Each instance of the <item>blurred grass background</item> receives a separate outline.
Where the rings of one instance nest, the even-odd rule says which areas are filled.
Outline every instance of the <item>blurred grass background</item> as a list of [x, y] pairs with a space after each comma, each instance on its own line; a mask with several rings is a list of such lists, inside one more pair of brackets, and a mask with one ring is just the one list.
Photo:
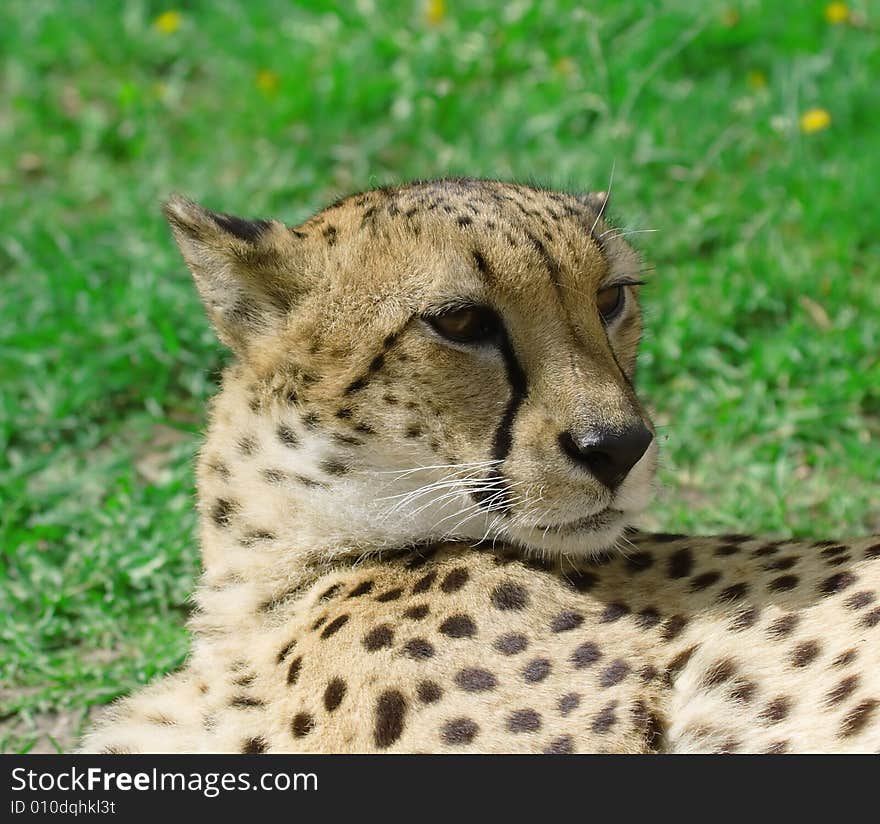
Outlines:
[[0, 9], [0, 500], [0, 716], [0, 749], [68, 747], [89, 706], [103, 703], [178, 665], [185, 657], [187, 599], [198, 564], [194, 533], [192, 461], [208, 398], [225, 355], [211, 333], [157, 206], [174, 189], [224, 211], [296, 222], [342, 193], [408, 178], [458, 174], [511, 178], [578, 190], [605, 188], [614, 165], [614, 212], [627, 228], [657, 230], [634, 236], [657, 272], [644, 294], [647, 321], [639, 381], [662, 429], [664, 492], [645, 523], [678, 531], [749, 531], [815, 537], [880, 530], [880, 295], [878, 211], [880, 196], [880, 64], [877, 8], [864, 3], [705, 2], [607, 2], [305, 2], [208, 0], [177, 3], [5, 0]]

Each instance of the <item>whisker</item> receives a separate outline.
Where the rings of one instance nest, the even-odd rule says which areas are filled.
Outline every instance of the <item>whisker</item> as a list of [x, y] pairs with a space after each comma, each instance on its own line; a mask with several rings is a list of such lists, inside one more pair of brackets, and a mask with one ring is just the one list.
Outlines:
[[426, 465], [416, 467], [406, 470], [382, 470], [370, 472], [373, 474], [396, 474], [401, 478], [416, 472], [437, 469], [458, 468], [462, 467], [467, 468], [472, 468], [495, 465], [504, 462], [500, 459], [492, 459], [484, 461], [447, 464]]
[[[631, 230], [623, 230], [617, 231], [617, 233], [612, 235], [610, 239], [615, 239], [625, 237], [631, 235], [643, 233], [655, 233], [659, 231], [659, 229], [633, 229]], [[606, 232], [599, 236], [600, 240], [613, 231], [616, 231], [613, 229], [606, 230]]]
[[590, 230], [590, 235], [592, 235], [595, 230], [596, 226], [603, 215], [606, 207], [610, 199], [613, 185], [615, 166], [615, 161], [612, 161], [612, 165], [609, 178], [609, 183], [606, 191], [606, 195], [598, 212], [595, 220]]

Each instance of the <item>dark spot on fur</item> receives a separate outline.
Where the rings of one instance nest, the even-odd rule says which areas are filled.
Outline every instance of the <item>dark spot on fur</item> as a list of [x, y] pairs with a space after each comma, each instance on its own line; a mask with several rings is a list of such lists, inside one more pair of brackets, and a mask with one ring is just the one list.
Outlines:
[[854, 674], [843, 679], [825, 695], [825, 701], [829, 706], [837, 704], [842, 702], [854, 692], [858, 685], [860, 680], [858, 675]]
[[223, 528], [229, 526], [232, 515], [239, 509], [238, 504], [230, 500], [221, 498], [216, 501], [211, 512], [211, 517], [216, 526]]
[[502, 611], [515, 610], [521, 610], [527, 606], [529, 601], [525, 588], [517, 584], [508, 582], [497, 585], [493, 590], [491, 594], [491, 600], [494, 607]]
[[391, 647], [393, 640], [393, 632], [390, 626], [386, 624], [377, 627], [369, 631], [363, 640], [363, 646], [368, 651], [373, 652], [386, 647]]
[[735, 683], [730, 693], [730, 698], [737, 702], [745, 704], [749, 703], [753, 698], [757, 688], [756, 684], [746, 679], [738, 679]]
[[325, 690], [323, 700], [325, 708], [328, 712], [333, 712], [339, 707], [347, 691], [347, 684], [340, 678], [336, 677], [331, 680]]
[[464, 717], [460, 717], [445, 722], [441, 731], [441, 735], [443, 742], [449, 745], [466, 745], [471, 743], [477, 735], [479, 731], [478, 725], [471, 719]]
[[599, 576], [592, 572], [588, 572], [582, 569], [568, 573], [564, 578], [572, 588], [578, 592], [589, 592], [599, 581]]
[[425, 639], [421, 638], [415, 638], [406, 642], [403, 647], [405, 655], [414, 660], [426, 660], [433, 657], [435, 651], [433, 645]]
[[348, 595], [349, 598], [358, 597], [368, 594], [372, 591], [375, 583], [371, 580], [361, 581], [354, 589], [352, 589]]
[[529, 683], [537, 683], [545, 680], [551, 670], [551, 662], [545, 658], [537, 658], [528, 663], [525, 667], [522, 672], [524, 680]]
[[237, 695], [232, 698], [230, 702], [230, 706], [244, 709], [264, 706], [264, 702], [261, 700], [250, 696], [242, 695]]
[[238, 449], [241, 454], [245, 456], [249, 456], [253, 455], [257, 447], [257, 443], [255, 438], [246, 436], [239, 439], [238, 444]]
[[533, 709], [527, 708], [514, 711], [508, 717], [506, 721], [506, 726], [508, 731], [516, 733], [525, 732], [533, 732], [541, 728], [541, 716]]
[[551, 631], [555, 633], [559, 633], [573, 630], [581, 626], [584, 620], [583, 616], [579, 613], [571, 611], [565, 611], [555, 616], [551, 623]]
[[791, 703], [790, 699], [786, 697], [777, 697], [768, 703], [758, 716], [769, 723], [777, 723], [785, 719], [788, 715], [790, 711]]
[[387, 748], [400, 738], [404, 727], [407, 704], [406, 700], [400, 692], [395, 690], [389, 690], [379, 696], [376, 706], [376, 716], [374, 730], [374, 743], [381, 749]]
[[629, 614], [630, 610], [629, 606], [620, 602], [610, 602], [605, 608], [599, 618], [599, 623], [611, 623], [616, 621]]
[[349, 615], [343, 614], [338, 617], [328, 624], [323, 630], [320, 637], [325, 639], [333, 635], [346, 624], [349, 619]]
[[468, 638], [473, 637], [476, 633], [476, 626], [474, 622], [468, 615], [462, 614], [457, 614], [448, 618], [440, 625], [439, 629], [442, 634], [452, 638]]
[[431, 587], [437, 576], [436, 570], [424, 575], [413, 587], [412, 594], [422, 594], [428, 591]]
[[870, 698], [861, 702], [846, 715], [841, 725], [840, 735], [845, 738], [855, 735], [862, 731], [867, 725], [870, 719], [880, 702], [876, 699]]
[[602, 673], [600, 677], [599, 682], [602, 687], [609, 687], [621, 683], [630, 671], [630, 667], [625, 661], [618, 659], [611, 663]]
[[694, 653], [697, 649], [699, 645], [694, 645], [682, 651], [676, 656], [672, 660], [667, 667], [666, 674], [667, 681], [671, 683], [672, 679], [685, 667]]
[[482, 253], [474, 250], [473, 255], [474, 262], [478, 271], [485, 277], [488, 278], [492, 276], [487, 262]]
[[628, 556], [626, 560], [626, 566], [628, 570], [633, 573], [637, 573], [648, 569], [654, 564], [654, 557], [650, 552], [644, 551], [640, 551]]
[[413, 570], [422, 567], [435, 555], [437, 551], [436, 547], [423, 547], [413, 551], [413, 555], [406, 565], [406, 569]]
[[852, 595], [846, 599], [845, 603], [846, 607], [852, 610], [857, 610], [869, 605], [875, 601], [876, 597], [875, 593], [868, 591], [862, 591]]
[[434, 703], [442, 697], [442, 690], [436, 682], [429, 680], [419, 681], [416, 689], [419, 700], [426, 704]]
[[718, 602], [729, 602], [741, 600], [748, 594], [749, 588], [748, 584], [744, 582], [739, 582], [723, 589], [718, 596]]
[[675, 579], [688, 577], [693, 569], [693, 558], [691, 550], [685, 547], [672, 554], [669, 558], [668, 567], [668, 573], [669, 577]]
[[833, 575], [823, 581], [818, 590], [825, 595], [830, 595], [838, 593], [850, 587], [858, 580], [856, 575], [851, 572], [842, 572]]
[[562, 716], [566, 716], [579, 706], [581, 699], [580, 695], [572, 692], [561, 696], [557, 703], [557, 708]]
[[498, 683], [496, 677], [490, 672], [481, 668], [474, 667], [464, 669], [458, 672], [455, 676], [454, 681], [463, 690], [469, 692], [482, 692], [495, 689]]
[[792, 656], [792, 665], [799, 668], [809, 665], [818, 655], [821, 647], [817, 641], [812, 640], [801, 643], [796, 647]]
[[570, 658], [573, 665], [579, 669], [590, 666], [602, 657], [602, 653], [596, 644], [591, 642], [584, 642], [575, 649]]
[[281, 470], [269, 468], [267, 469], [263, 469], [260, 473], [262, 478], [268, 483], [275, 485], [282, 484], [289, 479], [286, 474]]
[[690, 591], [695, 592], [703, 590], [716, 583], [721, 577], [721, 573], [713, 570], [714, 571], [708, 571], [693, 578], [690, 583]]
[[760, 616], [760, 609], [756, 606], [752, 605], [743, 609], [732, 618], [730, 625], [733, 631], [743, 631], [753, 626], [757, 621]]
[[833, 660], [832, 665], [839, 668], [846, 666], [851, 663], [856, 659], [858, 652], [854, 649], [849, 649], [838, 656]]
[[268, 745], [265, 739], [261, 737], [254, 737], [248, 739], [241, 745], [241, 754], [261, 754], [265, 752], [268, 746]]
[[294, 737], [299, 738], [306, 736], [312, 731], [315, 725], [314, 719], [309, 713], [301, 712], [294, 716], [291, 726], [291, 730]]
[[601, 710], [596, 716], [592, 725], [592, 731], [596, 733], [604, 733], [611, 729], [617, 721], [616, 714], [617, 701], [612, 701]]
[[494, 645], [495, 649], [505, 655], [512, 655], [517, 654], [525, 650], [528, 645], [528, 640], [524, 635], [515, 633], [510, 633], [501, 636], [495, 640]]
[[293, 429], [286, 425], [282, 424], [277, 427], [276, 433], [279, 440], [282, 443], [286, 446], [292, 448], [298, 446], [300, 442], [300, 439]]
[[702, 681], [702, 687], [707, 688], [714, 687], [727, 681], [736, 673], [736, 664], [730, 659], [724, 659], [717, 662], [708, 669], [704, 675]]
[[796, 613], [791, 613], [782, 616], [774, 621], [767, 629], [768, 634], [773, 638], [783, 638], [789, 635], [795, 628], [799, 622], [800, 618]]
[[289, 642], [283, 647], [280, 649], [276, 657], [276, 661], [278, 664], [282, 663], [289, 653], [292, 651], [296, 644], [296, 640], [294, 639]]
[[302, 661], [302, 656], [299, 656], [291, 662], [288, 670], [287, 679], [288, 686], [297, 683], [301, 669]]
[[462, 567], [458, 567], [449, 572], [440, 584], [440, 588], [444, 593], [449, 594], [458, 591], [466, 584], [469, 579], [469, 574], [466, 568]]
[[429, 607], [425, 604], [420, 604], [407, 609], [402, 613], [403, 617], [414, 620], [420, 620], [429, 614]]
[[660, 614], [656, 608], [652, 607], [647, 607], [639, 612], [636, 618], [637, 625], [642, 629], [650, 629], [657, 625], [661, 620]]

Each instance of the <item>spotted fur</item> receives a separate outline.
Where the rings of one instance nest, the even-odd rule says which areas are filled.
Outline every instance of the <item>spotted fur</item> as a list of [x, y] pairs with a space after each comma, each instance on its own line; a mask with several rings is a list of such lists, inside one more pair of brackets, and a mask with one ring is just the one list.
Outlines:
[[[186, 667], [114, 706], [85, 740], [84, 751], [361, 752], [751, 752], [878, 751], [880, 743], [880, 539], [807, 544], [734, 535], [706, 539], [625, 531], [650, 498], [657, 451], [652, 442], [619, 481], [603, 482], [573, 447], [604, 433], [651, 425], [633, 387], [640, 320], [638, 301], [639, 259], [604, 218], [605, 196], [579, 196], [502, 183], [463, 179], [376, 190], [341, 200], [298, 227], [215, 214], [178, 197], [165, 210], [218, 334], [237, 356], [215, 401], [198, 468], [203, 573], [196, 593], [192, 653]], [[462, 302], [492, 307], [501, 325], [490, 346], [465, 346], [440, 338], [429, 319]], [[624, 283], [621, 314], [604, 324], [597, 310], [597, 292]]]

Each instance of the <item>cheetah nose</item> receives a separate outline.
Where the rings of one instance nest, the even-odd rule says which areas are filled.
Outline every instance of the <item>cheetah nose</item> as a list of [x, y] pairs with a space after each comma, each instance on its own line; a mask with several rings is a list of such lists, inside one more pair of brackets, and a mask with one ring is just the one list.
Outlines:
[[576, 436], [570, 431], [560, 434], [558, 439], [560, 447], [564, 454], [586, 469], [601, 483], [613, 490], [621, 483], [632, 468], [644, 454], [653, 440], [653, 433], [640, 421], [621, 431], [614, 431], [605, 429], [593, 430], [586, 435]]

